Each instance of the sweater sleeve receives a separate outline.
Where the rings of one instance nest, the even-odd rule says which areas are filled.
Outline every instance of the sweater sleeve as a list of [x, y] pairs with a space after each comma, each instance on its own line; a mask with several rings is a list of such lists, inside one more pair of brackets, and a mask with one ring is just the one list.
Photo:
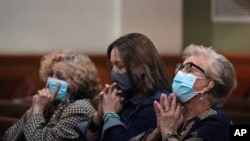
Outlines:
[[76, 139], [79, 135], [75, 130], [74, 128], [79, 122], [86, 121], [92, 116], [94, 112], [94, 108], [91, 105], [87, 100], [79, 100], [74, 103], [70, 104], [63, 112], [57, 123], [54, 127], [50, 127], [46, 126], [45, 121], [43, 114], [35, 114], [30, 117], [27, 121], [26, 125], [25, 126], [24, 134], [27, 140], [45, 141], [56, 141], [68, 139], [68, 140], [72, 139]]
[[143, 132], [149, 130], [147, 129], [152, 129], [156, 127], [156, 119], [154, 110], [152, 105], [148, 105], [140, 109], [130, 121], [131, 121], [129, 125], [126, 124], [126, 125], [121, 122], [117, 119], [114, 119], [114, 118], [107, 121], [104, 125], [104, 127], [102, 133], [102, 137], [104, 140], [115, 141], [127, 141], [131, 138]]
[[17, 122], [8, 129], [7, 128], [6, 132], [4, 133], [3, 140], [6, 141], [21, 140], [23, 134], [23, 130], [26, 122], [26, 115], [24, 114]]

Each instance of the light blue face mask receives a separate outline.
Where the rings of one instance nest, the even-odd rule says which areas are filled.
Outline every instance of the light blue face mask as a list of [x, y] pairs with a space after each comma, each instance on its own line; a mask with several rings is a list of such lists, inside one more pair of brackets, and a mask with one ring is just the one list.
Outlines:
[[[184, 73], [181, 71], [179, 71], [174, 78], [172, 86], [173, 93], [175, 93], [178, 98], [181, 102], [186, 102], [195, 96], [199, 93], [201, 93], [202, 92], [197, 92], [193, 90], [193, 86], [197, 78], [201, 78], [199, 77], [197, 77], [190, 73]], [[202, 78], [200, 79], [204, 79], [206, 78]]]
[[58, 84], [60, 84], [60, 87], [57, 94], [56, 99], [56, 100], [63, 101], [68, 100], [69, 96], [67, 92], [68, 83], [65, 81], [49, 77], [48, 77], [47, 81], [47, 85], [51, 93], [53, 93], [55, 90]]

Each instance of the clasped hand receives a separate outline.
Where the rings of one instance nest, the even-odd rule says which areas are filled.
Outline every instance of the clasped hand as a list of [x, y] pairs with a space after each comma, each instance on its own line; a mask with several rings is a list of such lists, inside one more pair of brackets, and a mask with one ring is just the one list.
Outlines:
[[40, 90], [38, 90], [37, 94], [34, 95], [32, 101], [31, 107], [28, 109], [26, 113], [26, 117], [29, 118], [31, 115], [39, 113], [43, 113], [46, 108], [51, 105], [55, 98], [60, 87], [60, 83], [52, 94], [47, 87], [44, 88]]
[[162, 94], [160, 98], [160, 103], [156, 101], [154, 103], [154, 108], [156, 113], [157, 121], [157, 126], [160, 130], [162, 135], [178, 132], [177, 131], [183, 121], [183, 114], [181, 106], [177, 101], [175, 94], [171, 94], [168, 96], [167, 96], [164, 94]]
[[121, 94], [121, 90], [118, 90], [115, 82], [110, 85], [106, 84], [104, 89], [99, 93], [98, 98], [99, 100], [97, 114], [96, 112], [94, 118], [97, 124], [98, 123], [99, 123], [102, 118], [102, 116], [106, 113], [115, 112], [113, 113], [117, 113], [122, 109], [122, 105], [121, 101], [124, 99], [119, 95]]

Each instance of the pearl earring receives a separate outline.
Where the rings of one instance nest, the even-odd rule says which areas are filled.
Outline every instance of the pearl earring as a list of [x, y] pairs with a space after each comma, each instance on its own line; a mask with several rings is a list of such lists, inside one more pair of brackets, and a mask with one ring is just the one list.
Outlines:
[[200, 100], [201, 102], [203, 99], [202, 95], [201, 93]]

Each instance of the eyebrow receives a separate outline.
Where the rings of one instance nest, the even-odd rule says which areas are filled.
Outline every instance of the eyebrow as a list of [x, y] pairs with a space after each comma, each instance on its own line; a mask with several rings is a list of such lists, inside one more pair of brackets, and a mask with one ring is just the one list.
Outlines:
[[120, 60], [116, 60], [118, 61], [110, 61], [110, 64], [114, 64], [119, 65], [124, 63]]

